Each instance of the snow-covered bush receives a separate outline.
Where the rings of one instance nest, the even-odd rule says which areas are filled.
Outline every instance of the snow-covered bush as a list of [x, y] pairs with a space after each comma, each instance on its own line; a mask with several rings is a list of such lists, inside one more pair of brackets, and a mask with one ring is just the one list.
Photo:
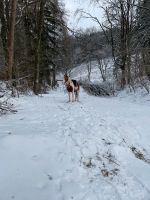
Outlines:
[[7, 88], [6, 84], [4, 82], [0, 82], [0, 115], [5, 114], [8, 112], [14, 112], [15, 114], [16, 110], [13, 109], [13, 105], [10, 100], [10, 92]]
[[136, 93], [140, 91], [144, 94], [145, 92], [145, 94], [149, 94], [150, 92], [150, 79], [149, 81], [147, 77], [139, 77], [135, 79], [134, 79], [130, 85], [129, 85], [125, 88], [128, 93], [132, 92]]
[[84, 82], [80, 82], [81, 85], [85, 91], [92, 95], [97, 96], [110, 96], [115, 94], [114, 88], [113, 84], [108, 82], [98, 83], [93, 83], [85, 81]]
[[0, 115], [5, 114], [8, 112], [12, 112], [15, 113], [16, 111], [17, 110], [13, 110], [13, 104], [12, 104], [7, 100], [0, 100]]

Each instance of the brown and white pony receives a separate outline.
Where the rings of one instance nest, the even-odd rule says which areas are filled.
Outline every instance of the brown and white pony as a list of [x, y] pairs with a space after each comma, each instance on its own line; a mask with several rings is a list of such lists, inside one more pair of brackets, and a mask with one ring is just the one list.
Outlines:
[[64, 76], [65, 85], [68, 92], [69, 98], [69, 102], [74, 101], [79, 101], [79, 95], [80, 87], [79, 83], [75, 80], [71, 80], [69, 76], [66, 74]]

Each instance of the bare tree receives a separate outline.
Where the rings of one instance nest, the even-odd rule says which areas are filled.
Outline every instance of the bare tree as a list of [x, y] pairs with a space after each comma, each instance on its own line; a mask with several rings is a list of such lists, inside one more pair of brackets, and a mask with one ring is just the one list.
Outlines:
[[110, 34], [108, 41], [109, 41], [112, 47], [112, 54], [116, 73], [118, 73], [118, 69], [121, 69], [121, 87], [124, 88], [126, 84], [130, 84], [131, 80], [131, 53], [133, 46], [132, 48], [133, 29], [135, 28], [135, 24], [136, 6], [138, 2], [137, 0], [125, 0], [127, 1], [121, 0], [110, 0], [105, 3], [107, 4], [101, 5], [100, 0], [92, 0], [95, 2], [99, 5], [101, 9], [103, 9], [105, 13], [106, 19], [105, 23], [100, 24], [104, 27], [103, 29], [107, 30]]
[[150, 63], [149, 59], [150, 55], [150, 1], [148, 0], [139, 0], [139, 6], [137, 12], [137, 28], [137, 45], [140, 50], [141, 48], [142, 62], [142, 66], [143, 70], [149, 79], [150, 79]]
[[11, 0], [11, 5], [10, 24], [8, 35], [8, 45], [7, 60], [8, 76], [8, 78], [11, 82], [12, 78], [13, 67], [14, 55], [14, 42], [15, 30], [16, 18], [16, 14], [17, 0]]
[[40, 1], [37, 5], [37, 9], [36, 7], [37, 13], [37, 31], [38, 29], [37, 42], [36, 52], [35, 59], [35, 64], [34, 79], [34, 88], [33, 90], [35, 94], [38, 94], [39, 92], [39, 81], [40, 65], [40, 59], [41, 43], [41, 38], [43, 29], [44, 11], [44, 6], [45, 2], [44, 0], [40, 0]]

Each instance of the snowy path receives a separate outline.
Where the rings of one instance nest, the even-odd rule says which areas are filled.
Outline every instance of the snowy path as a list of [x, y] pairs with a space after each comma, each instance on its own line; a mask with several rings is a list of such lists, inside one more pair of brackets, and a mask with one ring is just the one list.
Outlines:
[[147, 105], [140, 105], [121, 101], [117, 98], [98, 98], [82, 93], [81, 98], [81, 103], [64, 103], [67, 98], [61, 90], [41, 97], [24, 97], [18, 100], [17, 105], [18, 113], [1, 117], [0, 122], [0, 200], [9, 200], [13, 199], [18, 200], [92, 200], [150, 200], [150, 128], [149, 124], [150, 120], [150, 107]]

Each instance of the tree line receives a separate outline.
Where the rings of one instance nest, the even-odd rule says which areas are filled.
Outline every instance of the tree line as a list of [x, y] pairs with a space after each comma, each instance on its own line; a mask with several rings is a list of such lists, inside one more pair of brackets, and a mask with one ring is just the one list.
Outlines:
[[[97, 42], [95, 46], [96, 47], [103, 45], [104, 51], [98, 51], [95, 55], [93, 47], [89, 48], [89, 43], [87, 42], [86, 48], [91, 49], [89, 61], [90, 61], [92, 56], [102, 62], [106, 55], [105, 52], [107, 46], [111, 49], [111, 54], [113, 62], [113, 77], [119, 84], [122, 89], [127, 85], [134, 85], [137, 80], [143, 84], [146, 76], [150, 80], [150, 18], [150, 0], [106, 0], [104, 5], [100, 0], [92, 0], [92, 3], [99, 8], [104, 11], [104, 20], [103, 22], [98, 18], [83, 10], [77, 10], [77, 14], [81, 20], [82, 18], [92, 20], [99, 25], [99, 33], [102, 39], [103, 35], [106, 39], [102, 41], [97, 37]], [[102, 79], [105, 81], [105, 78]]]
[[0, 78], [7, 81], [11, 88], [18, 88], [23, 91], [29, 88], [33, 90], [36, 95], [47, 87], [54, 87], [56, 83], [56, 74], [61, 71], [66, 72], [82, 63], [86, 63], [90, 75], [92, 65], [91, 64], [92, 61], [97, 61], [103, 81], [107, 81], [106, 73], [107, 63], [107, 58], [112, 58], [113, 64], [113, 79], [123, 88], [127, 85], [134, 85], [138, 81], [144, 84], [145, 77], [150, 79], [150, 0], [106, 0], [104, 5], [100, 0], [92, 0], [92, 3], [104, 11], [105, 19], [103, 22], [95, 16], [83, 10], [79, 10], [75, 13], [81, 18], [85, 18], [90, 19], [99, 25], [99, 30], [89, 29], [85, 31], [80, 30], [75, 32], [68, 28], [66, 24], [64, 6], [57, 0], [0, 0], [0, 27], [1, 31], [0, 40]]
[[60, 41], [63, 41], [64, 35], [68, 34], [65, 21], [65, 17], [64, 8], [63, 4], [60, 4], [58, 0], [0, 0], [0, 31], [1, 35], [0, 40], [0, 54], [1, 59], [0, 66], [0, 79], [6, 80], [11, 88], [20, 87], [21, 90], [26, 90], [24, 89], [29, 88], [33, 90], [36, 95], [44, 88], [48, 85], [54, 87], [56, 83], [56, 79], [57, 65], [58, 61], [61, 57], [62, 52], [62, 48]]

